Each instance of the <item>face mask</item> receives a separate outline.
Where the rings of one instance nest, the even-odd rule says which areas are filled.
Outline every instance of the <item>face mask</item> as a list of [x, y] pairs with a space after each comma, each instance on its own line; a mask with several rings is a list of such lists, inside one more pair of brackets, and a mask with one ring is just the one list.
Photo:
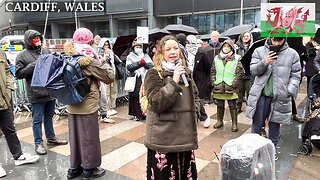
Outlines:
[[32, 39], [32, 46], [41, 46], [41, 41], [38, 39]]
[[229, 53], [231, 50], [231, 48], [227, 47], [223, 47], [222, 50], [224, 53]]
[[139, 48], [135, 47], [134, 50], [138, 55], [143, 53], [142, 48]]

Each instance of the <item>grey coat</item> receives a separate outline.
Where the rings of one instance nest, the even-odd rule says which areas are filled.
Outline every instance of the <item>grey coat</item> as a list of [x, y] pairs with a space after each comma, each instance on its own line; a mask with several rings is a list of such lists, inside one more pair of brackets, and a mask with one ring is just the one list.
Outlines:
[[256, 109], [257, 103], [261, 95], [263, 89], [272, 72], [273, 82], [273, 100], [271, 106], [271, 110], [269, 118], [270, 121], [282, 124], [289, 124], [291, 120], [292, 108], [291, 100], [291, 96], [297, 97], [299, 84], [301, 76], [301, 67], [298, 53], [294, 49], [290, 48], [287, 43], [283, 46], [278, 54], [278, 59], [271, 65], [266, 65], [265, 60], [269, 51], [269, 46], [268, 44], [269, 40], [267, 40], [265, 46], [257, 48], [253, 53], [250, 68], [251, 73], [254, 77], [254, 82], [249, 93], [248, 102], [248, 106], [246, 112], [246, 116], [252, 119], [255, 113]]

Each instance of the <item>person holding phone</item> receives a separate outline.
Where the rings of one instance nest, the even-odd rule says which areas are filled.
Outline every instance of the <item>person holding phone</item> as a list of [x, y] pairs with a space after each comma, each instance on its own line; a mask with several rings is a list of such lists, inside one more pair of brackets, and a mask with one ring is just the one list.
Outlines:
[[[252, 120], [251, 132], [254, 133], [261, 134], [262, 128], [264, 123], [267, 118], [269, 119], [269, 138], [273, 143], [276, 148], [279, 140], [280, 124], [287, 124], [291, 123], [292, 107], [291, 97], [297, 98], [298, 91], [301, 75], [301, 67], [298, 53], [293, 49], [288, 46], [285, 37], [272, 37], [267, 40], [264, 46], [258, 48], [253, 52], [252, 59], [250, 66], [250, 71], [254, 78], [254, 82], [249, 93], [247, 110], [246, 111], [246, 116]], [[276, 161], [278, 158], [277, 153], [276, 155]]]

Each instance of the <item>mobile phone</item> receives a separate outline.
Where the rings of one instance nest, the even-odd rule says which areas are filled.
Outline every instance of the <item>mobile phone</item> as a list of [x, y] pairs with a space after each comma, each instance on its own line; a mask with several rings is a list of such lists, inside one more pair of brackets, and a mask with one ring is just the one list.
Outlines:
[[270, 45], [269, 47], [270, 51], [272, 51], [276, 53], [278, 53], [278, 49], [276, 45]]

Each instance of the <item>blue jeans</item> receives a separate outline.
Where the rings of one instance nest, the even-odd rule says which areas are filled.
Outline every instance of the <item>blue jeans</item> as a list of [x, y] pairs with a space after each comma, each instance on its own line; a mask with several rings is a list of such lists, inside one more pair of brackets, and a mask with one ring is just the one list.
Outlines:
[[54, 132], [52, 119], [54, 114], [55, 104], [55, 100], [51, 101], [49, 101], [37, 103], [33, 103], [31, 104], [32, 112], [32, 126], [34, 138], [34, 142], [37, 146], [37, 144], [42, 144], [43, 140], [42, 139], [42, 123], [43, 121], [46, 137], [48, 139], [53, 139], [55, 138], [55, 134]]
[[[271, 97], [261, 96], [257, 103], [256, 111], [254, 116], [253, 117], [252, 125], [251, 130], [252, 133], [256, 133], [260, 135], [261, 135], [262, 127], [264, 126], [265, 120], [269, 117], [271, 109], [271, 105], [273, 98]], [[271, 140], [275, 147], [277, 146], [279, 139], [280, 129], [280, 125], [279, 123], [271, 122], [270, 118], [269, 121], [269, 139]]]

